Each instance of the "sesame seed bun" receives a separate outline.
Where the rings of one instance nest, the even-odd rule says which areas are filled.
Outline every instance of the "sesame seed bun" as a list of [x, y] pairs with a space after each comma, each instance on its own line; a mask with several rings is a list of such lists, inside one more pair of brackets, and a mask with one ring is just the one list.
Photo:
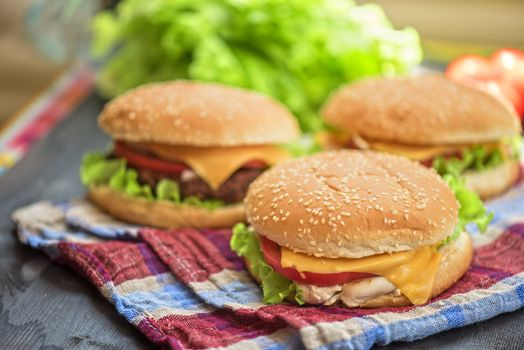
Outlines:
[[286, 143], [298, 137], [299, 131], [296, 120], [285, 107], [266, 97], [249, 91], [216, 84], [182, 81], [158, 83], [141, 86], [116, 98], [105, 106], [99, 118], [99, 126], [115, 139], [133, 142], [152, 142], [176, 145], [207, 146], [227, 146]]
[[343, 87], [331, 97], [324, 107], [323, 116], [327, 123], [339, 129], [360, 135], [365, 139], [416, 145], [436, 145], [482, 143], [496, 141], [503, 137], [517, 135], [521, 129], [519, 120], [515, 112], [495, 97], [480, 90], [452, 82], [437, 74], [429, 74], [416, 77], [371, 79]]
[[487, 199], [499, 195], [511, 187], [516, 181], [519, 175], [520, 168], [518, 160], [511, 159], [495, 167], [482, 170], [483, 171], [467, 171], [464, 175], [467, 187], [479, 194], [480, 198]]
[[116, 218], [128, 222], [140, 225], [157, 227], [162, 228], [175, 228], [190, 227], [201, 228], [230, 227], [238, 222], [244, 221], [245, 217], [243, 208], [241, 204], [237, 204], [223, 207], [218, 209], [210, 210], [189, 205], [178, 205], [168, 201], [158, 200], [153, 201], [142, 198], [138, 198], [132, 197], [106, 186], [95, 186], [88, 189], [88, 198], [100, 208]]
[[[436, 273], [431, 293], [431, 299], [448, 289], [454, 284], [465, 274], [471, 263], [473, 254], [472, 242], [469, 235], [464, 231], [457, 240], [445, 246], [439, 251], [442, 255], [442, 257]], [[394, 292], [368, 300], [359, 306], [365, 308], [373, 308], [395, 306], [404, 306], [411, 305], [411, 301], [403, 295], [395, 295]]]
[[340, 257], [355, 258], [389, 252], [403, 251], [438, 243], [452, 233], [457, 222], [458, 204], [452, 192], [435, 171], [402, 157], [370, 151], [341, 150], [322, 153], [309, 157], [287, 161], [265, 172], [250, 185], [245, 201], [245, 208], [248, 221], [258, 233], [277, 243], [294, 251], [323, 257], [336, 258]]

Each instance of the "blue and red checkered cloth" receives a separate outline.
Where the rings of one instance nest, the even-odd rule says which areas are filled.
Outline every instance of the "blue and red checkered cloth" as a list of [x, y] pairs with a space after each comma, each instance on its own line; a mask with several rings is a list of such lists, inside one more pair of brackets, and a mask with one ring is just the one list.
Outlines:
[[287, 304], [267, 306], [261, 303], [261, 290], [246, 271], [242, 262], [229, 248], [230, 230], [200, 230], [188, 229], [164, 231], [127, 225], [113, 220], [83, 200], [58, 203], [42, 202], [17, 210], [13, 215], [21, 242], [47, 253], [55, 262], [71, 267], [87, 278], [114, 306], [118, 312], [143, 333], [153, 343], [165, 349], [188, 349], [226, 347], [241, 349], [269, 348], [274, 349], [301, 348], [313, 349], [368, 348], [375, 344], [385, 344], [395, 341], [409, 341], [490, 318], [502, 313], [516, 310], [524, 306], [524, 186], [522, 182], [508, 193], [487, 206], [496, 213], [494, 222], [486, 234], [473, 233], [475, 251], [473, 263], [464, 277], [445, 293], [423, 306], [371, 309], [350, 309], [335, 307], [303, 307]]

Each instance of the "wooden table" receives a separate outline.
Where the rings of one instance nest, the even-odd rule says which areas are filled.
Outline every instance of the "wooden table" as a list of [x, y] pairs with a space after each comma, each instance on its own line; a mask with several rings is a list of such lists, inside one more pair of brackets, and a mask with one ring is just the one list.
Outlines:
[[[112, 306], [83, 278], [66, 268], [52, 264], [45, 255], [19, 244], [14, 234], [10, 214], [16, 208], [43, 199], [62, 199], [82, 195], [83, 189], [78, 176], [78, 170], [82, 154], [89, 149], [103, 149], [109, 140], [96, 127], [96, 117], [104, 102], [94, 93], [44, 139], [37, 143], [24, 159], [0, 179], [0, 349], [132, 349], [152, 348], [151, 344], [116, 312]], [[396, 343], [385, 347], [391, 349], [449, 348], [454, 349], [495, 349], [524, 348], [524, 310], [499, 316], [488, 321], [460, 329], [441, 333], [414, 343]]]

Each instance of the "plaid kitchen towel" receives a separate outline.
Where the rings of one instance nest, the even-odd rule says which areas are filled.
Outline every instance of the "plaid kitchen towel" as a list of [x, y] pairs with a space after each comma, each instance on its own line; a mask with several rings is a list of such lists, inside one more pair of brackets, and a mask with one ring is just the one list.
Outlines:
[[13, 215], [21, 242], [46, 252], [54, 261], [71, 267], [86, 277], [115, 307], [117, 311], [154, 343], [164, 348], [177, 349], [200, 348], [278, 349], [295, 348], [320, 349], [366, 349], [375, 344], [385, 344], [395, 341], [409, 341], [490, 318], [502, 313], [520, 309], [524, 304], [524, 187], [522, 183], [504, 196], [488, 205], [495, 213], [495, 221], [486, 234], [474, 234], [475, 251], [473, 264], [464, 277], [445, 293], [423, 306], [371, 309], [349, 309], [334, 307], [302, 307], [289, 304], [263, 305], [260, 289], [247, 273], [241, 260], [228, 249], [230, 230], [200, 230], [188, 229], [165, 231], [127, 225], [111, 219], [82, 200], [57, 203], [41, 202], [18, 210]]

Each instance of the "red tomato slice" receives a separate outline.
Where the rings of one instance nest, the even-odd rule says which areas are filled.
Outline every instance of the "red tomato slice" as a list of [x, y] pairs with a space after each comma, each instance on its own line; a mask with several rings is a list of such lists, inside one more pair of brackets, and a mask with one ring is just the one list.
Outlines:
[[280, 263], [281, 257], [281, 250], [279, 245], [272, 241], [262, 236], [259, 236], [262, 252], [267, 263], [276, 271], [282, 275], [294, 281], [320, 286], [331, 286], [346, 283], [350, 281], [362, 278], [375, 276], [371, 274], [355, 272], [347, 272], [327, 274], [322, 274], [310, 272], [300, 272], [293, 268], [283, 268]]
[[115, 154], [119, 157], [125, 158], [128, 163], [133, 166], [137, 167], [151, 170], [167, 174], [180, 174], [184, 170], [190, 168], [182, 163], [171, 162], [162, 160], [157, 158], [151, 157], [136, 151], [126, 146], [124, 142], [120, 141], [116, 141], [114, 149]]

